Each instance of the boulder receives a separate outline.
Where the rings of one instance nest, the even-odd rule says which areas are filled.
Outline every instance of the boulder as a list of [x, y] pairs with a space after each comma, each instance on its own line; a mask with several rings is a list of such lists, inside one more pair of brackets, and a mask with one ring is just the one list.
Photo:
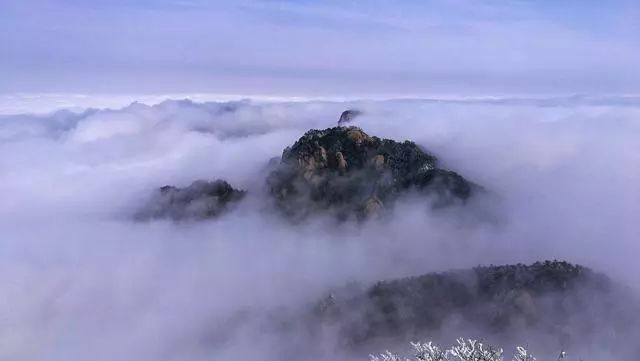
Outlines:
[[337, 125], [341, 126], [351, 122], [358, 116], [362, 114], [362, 112], [358, 110], [353, 109], [349, 109], [342, 112]]

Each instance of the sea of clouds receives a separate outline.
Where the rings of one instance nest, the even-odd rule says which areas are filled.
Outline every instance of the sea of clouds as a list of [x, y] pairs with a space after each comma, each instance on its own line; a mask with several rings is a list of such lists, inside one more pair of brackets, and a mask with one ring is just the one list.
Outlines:
[[[139, 102], [120, 108], [10, 114], [0, 115], [0, 356], [1, 360], [179, 360], [282, 359], [283, 341], [250, 327], [212, 346], [212, 329], [243, 308], [266, 309], [312, 302], [329, 289], [353, 280], [365, 282], [482, 264], [525, 263], [545, 259], [561, 259], [590, 266], [639, 291], [640, 211], [640, 101], [636, 98], [574, 98], [496, 99], [271, 102], [267, 101], [196, 102], [176, 99], [149, 106]], [[439, 157], [442, 165], [485, 187], [495, 197], [481, 208], [490, 221], [472, 221], [453, 211], [431, 212], [420, 201], [410, 200], [398, 206], [389, 220], [358, 225], [331, 225], [323, 218], [295, 226], [275, 215], [263, 193], [267, 162], [309, 129], [334, 126], [341, 112], [350, 107], [365, 112], [354, 123], [369, 134], [399, 140], [411, 139]], [[130, 217], [155, 188], [168, 184], [184, 186], [195, 180], [222, 178], [250, 193], [238, 208], [218, 219], [202, 222], [133, 222]], [[321, 359], [321, 355], [296, 355], [289, 359]], [[322, 357], [331, 358], [330, 347]]]

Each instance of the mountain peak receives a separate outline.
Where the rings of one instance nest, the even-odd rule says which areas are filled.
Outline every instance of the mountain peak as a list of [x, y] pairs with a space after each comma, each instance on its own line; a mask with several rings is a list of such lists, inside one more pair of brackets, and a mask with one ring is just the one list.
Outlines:
[[327, 210], [342, 218], [359, 217], [366, 218], [378, 213], [402, 193], [411, 189], [433, 196], [436, 205], [445, 205], [465, 200], [471, 196], [474, 185], [455, 172], [439, 168], [437, 159], [412, 141], [399, 142], [368, 135], [360, 128], [352, 126], [339, 126], [322, 130], [310, 130], [291, 146], [284, 149], [279, 166], [271, 174], [268, 179], [269, 188], [279, 207], [289, 215], [303, 218], [313, 210]]

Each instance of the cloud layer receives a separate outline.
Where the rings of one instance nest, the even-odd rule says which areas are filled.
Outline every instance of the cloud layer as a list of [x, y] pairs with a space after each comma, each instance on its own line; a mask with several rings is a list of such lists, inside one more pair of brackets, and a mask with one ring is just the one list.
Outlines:
[[[638, 148], [640, 106], [627, 99], [575, 99], [501, 100], [473, 101], [426, 101], [422, 100], [338, 102], [258, 103], [247, 101], [224, 103], [165, 102], [152, 106], [136, 103], [118, 110], [89, 110], [79, 113], [63, 111], [46, 115], [13, 115], [0, 117], [0, 293], [0, 358], [54, 360], [194, 360], [260, 357], [277, 359], [281, 341], [252, 328], [222, 345], [210, 346], [211, 329], [245, 306], [260, 309], [306, 303], [330, 288], [352, 280], [369, 281], [479, 264], [526, 262], [550, 258], [566, 259], [604, 271], [629, 286], [636, 287], [640, 202], [640, 155]], [[488, 188], [498, 198], [491, 203], [492, 222], [471, 222], [455, 212], [430, 213], [425, 206], [412, 200], [403, 203], [388, 222], [330, 227], [321, 218], [295, 227], [273, 215], [261, 195], [265, 164], [308, 129], [334, 126], [342, 109], [357, 108], [365, 113], [355, 121], [368, 133], [388, 138], [414, 140], [441, 158], [443, 165]], [[128, 218], [150, 191], [163, 184], [188, 185], [194, 180], [222, 178], [250, 192], [246, 200], [231, 213], [215, 221], [189, 223], [154, 222], [136, 223]]]

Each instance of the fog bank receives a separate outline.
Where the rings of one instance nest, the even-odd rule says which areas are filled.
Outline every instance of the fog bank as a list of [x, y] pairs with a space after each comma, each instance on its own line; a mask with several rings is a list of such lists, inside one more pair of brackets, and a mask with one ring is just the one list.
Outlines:
[[[0, 360], [194, 360], [257, 357], [276, 360], [283, 340], [250, 327], [222, 345], [210, 346], [211, 328], [244, 308], [264, 309], [299, 305], [316, 299], [328, 289], [352, 281], [366, 282], [480, 264], [528, 262], [544, 259], [561, 259], [590, 266], [639, 291], [640, 266], [635, 259], [639, 251], [640, 185], [640, 103], [617, 98], [594, 101], [557, 100], [533, 101], [436, 101], [414, 100], [336, 102], [256, 102], [196, 103], [189, 101], [167, 101], [154, 106], [135, 103], [123, 108], [31, 115], [0, 115], [0, 295]], [[324, 128], [335, 125], [341, 112], [349, 107], [364, 111], [353, 123], [372, 135], [399, 140], [411, 139], [439, 157], [443, 165], [488, 189], [495, 197], [481, 208], [491, 213], [491, 222], [468, 221], [457, 209], [433, 212], [420, 200], [410, 199], [396, 207], [392, 217], [382, 222], [335, 225], [321, 218], [294, 226], [273, 213], [262, 192], [267, 162], [311, 128]], [[202, 222], [133, 222], [129, 217], [151, 191], [165, 184], [184, 186], [197, 179], [224, 179], [250, 193], [234, 211], [214, 220]]]

